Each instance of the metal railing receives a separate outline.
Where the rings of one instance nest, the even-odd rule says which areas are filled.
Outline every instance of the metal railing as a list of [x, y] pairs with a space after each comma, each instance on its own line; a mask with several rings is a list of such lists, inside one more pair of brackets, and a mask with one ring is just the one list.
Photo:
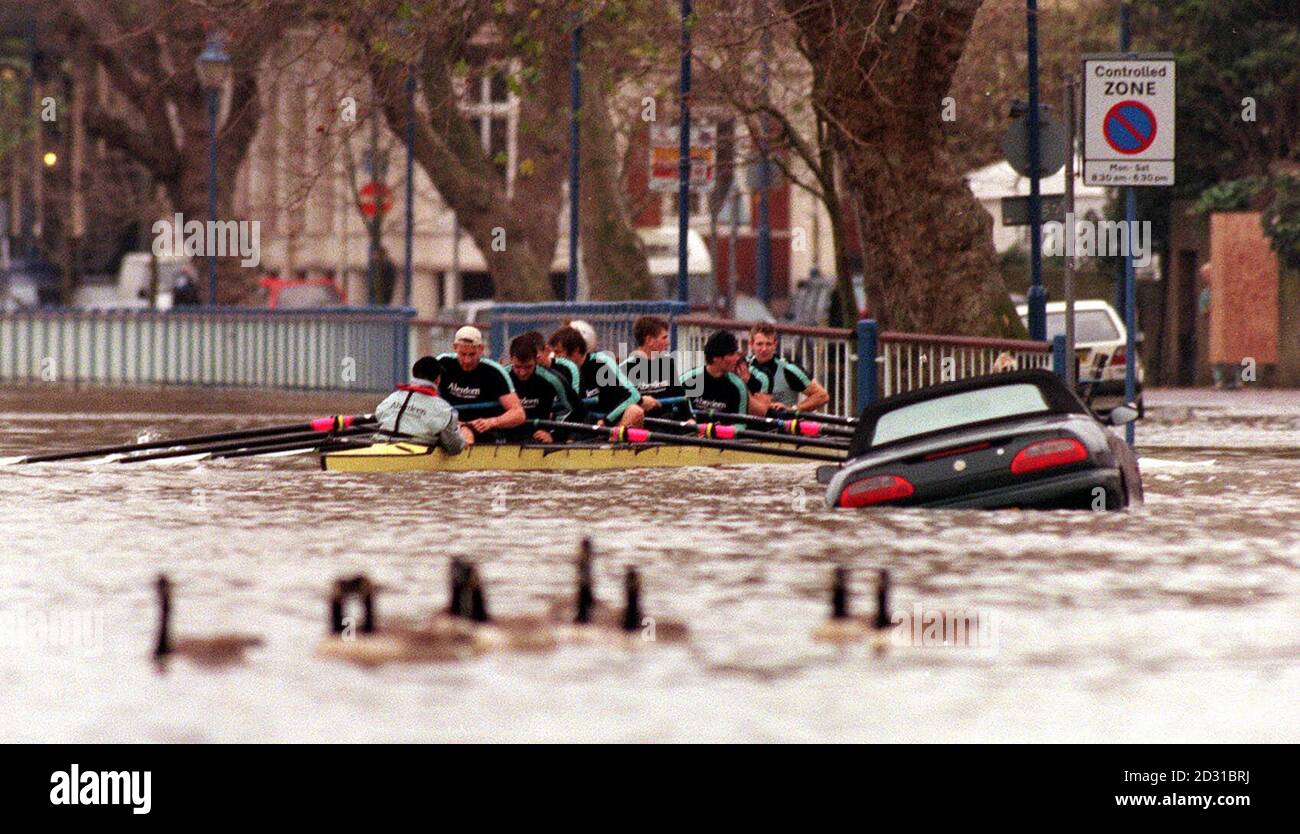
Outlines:
[[0, 382], [64, 382], [94, 384], [161, 384], [337, 390], [386, 391], [408, 378], [411, 310], [392, 308], [337, 308], [281, 311], [256, 308], [196, 308], [182, 311], [42, 309], [0, 313]]
[[[856, 330], [775, 324], [780, 353], [798, 364], [825, 386], [831, 398], [824, 410], [842, 416], [856, 416], [868, 402], [923, 387], [1006, 370], [1033, 368], [1056, 369], [1063, 361], [1055, 356], [1053, 344], [1049, 342], [878, 331], [874, 321], [862, 321]], [[679, 348], [686, 351], [681, 360], [684, 367], [702, 362], [702, 345], [711, 333], [722, 328], [731, 331], [740, 339], [742, 351], [748, 351], [748, 335], [754, 323], [685, 315], [677, 319]], [[871, 367], [864, 378], [857, 375], [865, 354], [871, 356]]]
[[879, 334], [877, 363], [880, 383], [879, 395], [886, 397], [923, 387], [1008, 370], [1053, 367], [1052, 343], [975, 337], [939, 336], [885, 331]]
[[[800, 366], [827, 389], [830, 399], [824, 410], [829, 413], [845, 416], [857, 416], [855, 370], [857, 362], [856, 340], [853, 331], [845, 329], [776, 324], [780, 354]], [[740, 341], [742, 353], [748, 353], [749, 333], [754, 323], [702, 316], [689, 315], [676, 318], [678, 362], [683, 371], [703, 363], [703, 346], [708, 337], [717, 330], [732, 331]]]

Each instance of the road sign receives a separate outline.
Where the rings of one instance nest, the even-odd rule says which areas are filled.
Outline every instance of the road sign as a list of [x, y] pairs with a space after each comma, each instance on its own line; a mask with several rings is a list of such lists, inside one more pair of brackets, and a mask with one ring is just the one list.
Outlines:
[[391, 190], [387, 185], [371, 181], [364, 184], [359, 191], [361, 212], [367, 217], [374, 217], [377, 211], [381, 214], [385, 214], [392, 209], [393, 203]]
[[[1061, 169], [1065, 161], [1067, 141], [1065, 127], [1059, 122], [1052, 120], [1048, 113], [1040, 111], [1039, 125], [1040, 147], [1039, 178], [1050, 177]], [[1001, 145], [1005, 157], [1014, 170], [1022, 176], [1031, 176], [1029, 162], [1028, 117], [1023, 115], [1014, 120], [1003, 135]]]
[[1133, 54], [1086, 55], [1083, 62], [1084, 88], [1084, 182], [1089, 185], [1112, 186], [1169, 186], [1175, 183], [1175, 62], [1169, 54]]
[[[649, 187], [651, 191], [674, 192], [678, 191], [680, 150], [678, 126], [652, 123], [650, 127], [650, 166]], [[711, 191], [714, 185], [716, 166], [716, 127], [710, 124], [692, 124], [691, 134], [689, 187], [691, 191]]]
[[[1030, 225], [1028, 195], [1001, 198], [1002, 226], [1021, 226]], [[1043, 222], [1065, 222], [1065, 199], [1063, 194], [1041, 194], [1041, 218]]]

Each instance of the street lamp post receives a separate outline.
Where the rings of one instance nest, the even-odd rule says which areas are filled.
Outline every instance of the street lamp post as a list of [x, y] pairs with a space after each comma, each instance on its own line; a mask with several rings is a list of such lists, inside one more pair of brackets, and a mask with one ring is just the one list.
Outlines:
[[[217, 126], [221, 92], [230, 75], [230, 57], [225, 50], [220, 32], [214, 31], [209, 33], [204, 48], [195, 61], [196, 72], [206, 95], [209, 133], [208, 212], [209, 223], [217, 220]], [[215, 306], [217, 298], [217, 267], [215, 251], [208, 251], [209, 278], [208, 299], [209, 305]]]

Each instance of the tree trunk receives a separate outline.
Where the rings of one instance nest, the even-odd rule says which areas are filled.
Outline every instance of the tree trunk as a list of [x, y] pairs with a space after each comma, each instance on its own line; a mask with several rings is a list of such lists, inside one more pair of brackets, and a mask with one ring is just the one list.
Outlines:
[[598, 62], [584, 59], [580, 120], [581, 140], [580, 203], [579, 207], [581, 254], [593, 299], [617, 300], [651, 298], [655, 289], [643, 246], [633, 227], [629, 208], [622, 186], [617, 142]]
[[860, 195], [864, 226], [865, 280], [873, 314], [886, 328], [926, 332], [993, 335], [1016, 332], [1018, 324], [997, 270], [989, 216], [971, 193], [949, 155], [942, 130], [941, 107], [981, 0], [917, 0], [908, 4], [882, 0], [784, 0], [806, 43], [814, 72], [820, 75], [814, 92], [815, 103], [832, 124], [830, 139], [842, 168], [845, 190]]
[[[197, 221], [206, 226], [209, 219], [208, 204], [208, 160], [206, 143], [193, 143], [180, 151], [183, 161], [178, 175], [162, 181], [174, 211], [180, 213], [186, 223]], [[232, 305], [250, 303], [257, 291], [256, 268], [244, 268], [237, 254], [217, 258], [217, 305]], [[223, 169], [218, 163], [217, 221], [233, 220], [233, 191], [235, 178], [232, 169]], [[209, 304], [209, 269], [206, 249], [192, 261], [198, 277], [197, 283], [200, 297]]]

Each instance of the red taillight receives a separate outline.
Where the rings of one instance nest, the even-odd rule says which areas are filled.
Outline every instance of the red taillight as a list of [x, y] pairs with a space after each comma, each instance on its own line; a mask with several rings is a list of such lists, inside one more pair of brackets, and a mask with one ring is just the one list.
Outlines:
[[1109, 364], [1112, 366], [1122, 366], [1126, 364], [1126, 347], [1120, 345], [1112, 355]]
[[1011, 462], [1011, 471], [1015, 474], [1025, 474], [1043, 469], [1075, 463], [1086, 460], [1088, 456], [1087, 450], [1081, 443], [1071, 438], [1056, 438], [1033, 443], [1021, 450]]
[[866, 506], [904, 498], [913, 494], [914, 486], [904, 478], [894, 475], [882, 475], [866, 478], [849, 484], [841, 493], [838, 506], [848, 508]]

